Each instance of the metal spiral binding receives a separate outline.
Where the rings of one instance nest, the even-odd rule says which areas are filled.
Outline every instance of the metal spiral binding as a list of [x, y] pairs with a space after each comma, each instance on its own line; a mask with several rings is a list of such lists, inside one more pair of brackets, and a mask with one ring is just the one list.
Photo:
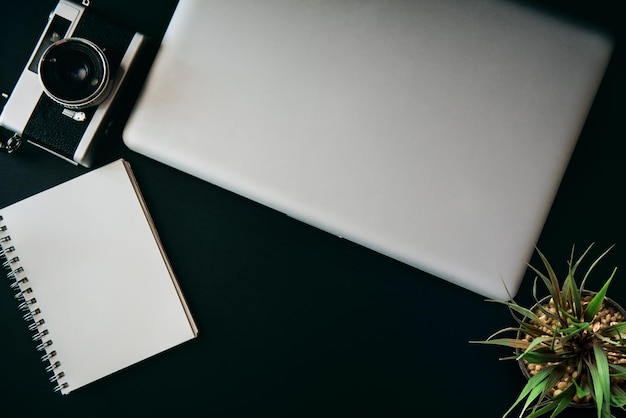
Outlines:
[[68, 383], [61, 381], [65, 376], [61, 368], [61, 362], [56, 358], [57, 354], [53, 347], [53, 342], [45, 325], [41, 310], [37, 306], [34, 290], [30, 286], [29, 281], [17, 255], [15, 247], [11, 243], [11, 237], [8, 233], [8, 227], [2, 224], [4, 219], [0, 214], [0, 260], [3, 268], [7, 271], [6, 276], [10, 283], [10, 287], [15, 293], [15, 298], [18, 302], [18, 308], [24, 312], [23, 318], [28, 324], [28, 330], [34, 333], [32, 337], [36, 344], [36, 349], [43, 353], [40, 361], [49, 363], [45, 369], [47, 373], [51, 373], [49, 380], [55, 384], [54, 391], [59, 391], [68, 387]]

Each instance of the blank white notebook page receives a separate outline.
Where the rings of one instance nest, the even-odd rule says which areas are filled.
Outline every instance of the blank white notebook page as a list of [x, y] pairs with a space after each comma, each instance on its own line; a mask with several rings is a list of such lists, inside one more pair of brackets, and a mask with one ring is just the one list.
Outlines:
[[60, 391], [66, 393], [194, 337], [197, 331], [152, 224], [129, 167], [124, 161], [120, 160], [110, 164], [0, 210], [21, 266], [36, 299], [36, 306], [42, 312], [33, 319], [44, 318], [45, 323], [39, 327], [49, 331], [43, 340], [53, 341], [46, 351], [57, 353], [51, 362], [60, 361], [58, 370], [64, 372], [58, 379]]

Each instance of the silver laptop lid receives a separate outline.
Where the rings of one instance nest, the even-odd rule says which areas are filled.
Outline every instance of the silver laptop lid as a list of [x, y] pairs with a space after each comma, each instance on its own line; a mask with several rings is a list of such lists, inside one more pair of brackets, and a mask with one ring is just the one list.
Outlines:
[[127, 125], [123, 139], [131, 149], [328, 231], [486, 296], [507, 299], [505, 283], [512, 295], [516, 292], [605, 69], [613, 45], [605, 35], [512, 2], [497, 0], [340, 1], [282, 0], [180, 0], [143, 94]]

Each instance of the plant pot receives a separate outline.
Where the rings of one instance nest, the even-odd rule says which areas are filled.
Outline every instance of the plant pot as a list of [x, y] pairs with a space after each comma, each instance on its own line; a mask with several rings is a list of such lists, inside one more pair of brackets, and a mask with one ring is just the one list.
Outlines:
[[[602, 307], [600, 311], [604, 308], [612, 308], [621, 314], [626, 319], [626, 310], [613, 300], [605, 296]], [[528, 368], [526, 363], [523, 359], [519, 359], [518, 364], [522, 373], [527, 380], [531, 378], [531, 373]], [[578, 402], [572, 401], [569, 405], [570, 407], [583, 408], [591, 408], [596, 406], [593, 400], [589, 402]], [[547, 305], [552, 297], [549, 294], [529, 309], [535, 313], [540, 305]], [[598, 292], [587, 291], [583, 291], [582, 295], [585, 297], [592, 297]], [[517, 334], [517, 339], [523, 339], [524, 335], [520, 329]], [[517, 355], [521, 354], [521, 350], [517, 348], [516, 353]], [[524, 322], [529, 322], [528, 318], [524, 318]], [[552, 397], [550, 394], [548, 401], [552, 401]]]

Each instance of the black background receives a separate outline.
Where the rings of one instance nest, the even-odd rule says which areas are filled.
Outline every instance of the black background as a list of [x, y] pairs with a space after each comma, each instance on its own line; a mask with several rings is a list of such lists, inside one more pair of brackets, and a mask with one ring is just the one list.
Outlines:
[[[132, 416], [212, 416], [216, 417], [279, 416], [377, 416], [498, 417], [512, 404], [524, 382], [515, 363], [498, 361], [509, 350], [468, 344], [469, 340], [484, 339], [497, 329], [513, 323], [505, 307], [485, 302], [483, 297], [291, 219], [262, 206], [125, 149], [120, 133], [175, 4], [168, 2], [92, 0], [92, 8], [152, 37], [121, 100], [123, 104], [98, 166], [123, 156], [131, 163], [200, 331], [198, 338], [65, 396], [54, 393], [8, 286], [0, 286], [0, 350], [4, 364], [0, 378], [0, 416], [103, 417]], [[620, 267], [608, 295], [626, 305], [626, 278], [621, 270], [626, 263], [626, 230], [623, 218], [626, 199], [624, 158], [626, 78], [624, 51], [624, 21], [615, 1], [553, 1], [525, 2], [597, 24], [610, 30], [616, 37], [615, 53], [537, 246], [564, 272], [572, 244], [580, 250], [595, 241], [593, 256], [616, 244], [589, 283], [593, 288], [616, 266]], [[0, 1], [0, 92], [11, 92], [57, 1], [26, 2]], [[0, 155], [0, 208], [88, 171], [27, 145], [15, 156]], [[532, 276], [526, 275], [517, 299], [523, 304], [531, 301]], [[561, 416], [593, 417], [592, 410], [569, 410]]]

